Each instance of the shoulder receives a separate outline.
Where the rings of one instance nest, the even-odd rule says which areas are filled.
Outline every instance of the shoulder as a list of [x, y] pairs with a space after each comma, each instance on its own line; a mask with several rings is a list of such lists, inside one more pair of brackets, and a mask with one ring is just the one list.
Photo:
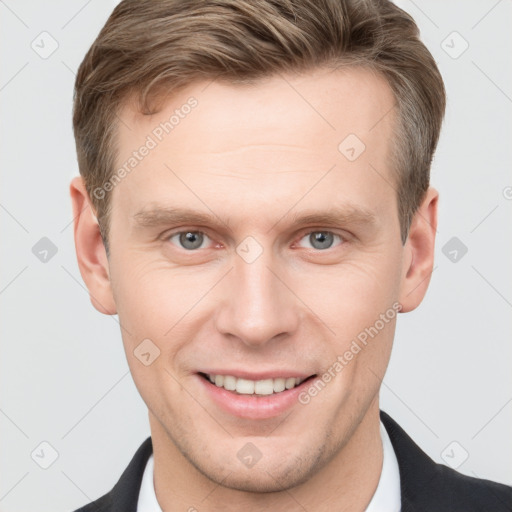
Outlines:
[[396, 422], [386, 412], [381, 411], [381, 419], [385, 426], [392, 443], [397, 459], [399, 467], [402, 504], [402, 512], [417, 510], [434, 510], [438, 512], [459, 511], [463, 512], [512, 511], [512, 487], [492, 481], [466, 476], [446, 466], [435, 462], [423, 452]]
[[[427, 483], [429, 488], [437, 493], [439, 506], [443, 506], [448, 510], [488, 511], [492, 510], [496, 512], [503, 511], [512, 511], [512, 487], [485, 479], [476, 478], [461, 474], [454, 470], [441, 464], [435, 464], [434, 475], [431, 481]], [[465, 508], [461, 509], [462, 504]]]
[[143, 475], [146, 464], [152, 452], [152, 446], [151, 437], [148, 437], [138, 449], [128, 465], [115, 485], [110, 492], [90, 503], [76, 510], [75, 512], [136, 512], [139, 493]]

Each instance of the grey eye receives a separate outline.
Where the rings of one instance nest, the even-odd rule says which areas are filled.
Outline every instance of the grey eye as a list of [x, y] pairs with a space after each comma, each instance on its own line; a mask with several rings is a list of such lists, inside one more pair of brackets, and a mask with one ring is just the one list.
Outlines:
[[199, 248], [202, 246], [205, 239], [205, 235], [198, 231], [190, 231], [186, 232], [177, 233], [169, 238], [171, 240], [176, 237], [178, 237], [180, 246], [188, 250], [194, 250]]
[[313, 247], [317, 249], [326, 249], [332, 246], [333, 240], [333, 234], [328, 232], [314, 232], [309, 235], [310, 242]]
[[323, 250], [328, 249], [332, 247], [336, 238], [341, 242], [343, 241], [340, 236], [331, 232], [327, 231], [313, 231], [304, 237], [303, 240], [307, 240], [309, 245], [306, 245], [307, 248], [313, 248], [319, 250]]

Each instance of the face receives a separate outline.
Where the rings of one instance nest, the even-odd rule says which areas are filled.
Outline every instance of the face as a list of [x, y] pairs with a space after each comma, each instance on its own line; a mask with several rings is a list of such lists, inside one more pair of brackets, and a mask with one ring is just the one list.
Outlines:
[[214, 482], [239, 490], [264, 491], [288, 488], [310, 479], [346, 448], [368, 410], [378, 411], [377, 393], [389, 359], [397, 314], [406, 278], [409, 251], [402, 246], [390, 147], [395, 116], [393, 94], [384, 79], [364, 69], [351, 69], [270, 78], [251, 86], [200, 82], [174, 95], [157, 115], [141, 116], [128, 104], [120, 111], [118, 169], [127, 163], [130, 169], [113, 188], [108, 273], [131, 373], [149, 410], [153, 439], [172, 447], [189, 465]]

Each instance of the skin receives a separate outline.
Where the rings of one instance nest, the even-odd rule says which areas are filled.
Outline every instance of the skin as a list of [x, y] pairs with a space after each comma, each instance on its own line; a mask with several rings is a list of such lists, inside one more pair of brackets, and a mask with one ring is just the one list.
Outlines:
[[[280, 369], [319, 375], [350, 347], [351, 341], [399, 301], [403, 313], [417, 308], [426, 293], [432, 270], [437, 217], [437, 191], [430, 187], [413, 220], [407, 242], [402, 246], [396, 199], [396, 181], [389, 155], [395, 114], [393, 93], [382, 77], [364, 69], [334, 70], [318, 69], [305, 74], [275, 76], [251, 86], [215, 82], [195, 83], [171, 97], [157, 115], [141, 116], [128, 101], [119, 114], [125, 124], [118, 125], [119, 166], [145, 141], [148, 134], [193, 95], [199, 103], [113, 190], [110, 232], [110, 255], [107, 259], [94, 213], [81, 177], [71, 182], [78, 264], [95, 308], [105, 314], [119, 314], [127, 360], [137, 387], [148, 408], [155, 461], [154, 481], [157, 498], [164, 512], [195, 507], [199, 510], [364, 510], [376, 490], [382, 466], [378, 392], [390, 357], [396, 319], [391, 320], [306, 406], [298, 403], [279, 417], [255, 420], [236, 417], [221, 410], [210, 399], [196, 372], [201, 368], [238, 368], [253, 372]], [[185, 207], [215, 216], [208, 224], [187, 223], [140, 226], [134, 214], [156, 206]], [[293, 224], [293, 216], [350, 205], [373, 213], [374, 224], [341, 219], [333, 224]], [[338, 150], [338, 145], [351, 132], [365, 142], [366, 150], [352, 163]], [[133, 352], [148, 337], [159, 348], [160, 356], [149, 366], [142, 365]], [[256, 240], [264, 252], [249, 264], [235, 250], [248, 235]], [[185, 249], [173, 233], [200, 230], [207, 235], [200, 249]], [[236, 454], [249, 441], [263, 454], [251, 469], [242, 464]], [[335, 233], [331, 247], [322, 249], [314, 247], [308, 234], [319, 231]]]

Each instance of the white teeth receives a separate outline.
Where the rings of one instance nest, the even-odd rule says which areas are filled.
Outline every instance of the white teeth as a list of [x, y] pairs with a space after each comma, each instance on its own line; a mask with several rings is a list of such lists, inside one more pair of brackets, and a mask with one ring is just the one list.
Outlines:
[[227, 390], [232, 391], [236, 390], [237, 380], [235, 377], [231, 376], [225, 376], [224, 379], [224, 385], [223, 387]]
[[274, 379], [274, 383], [273, 388], [274, 392], [280, 392], [285, 390], [285, 379], [283, 378], [276, 378], [278, 379]]
[[207, 375], [207, 378], [218, 387], [222, 387], [229, 391], [235, 391], [240, 394], [270, 395], [294, 388], [303, 382], [305, 379], [297, 378], [284, 378], [266, 379], [255, 381], [236, 377], [228, 375]]
[[295, 387], [296, 381], [296, 379], [294, 378], [287, 378], [285, 382], [285, 385], [286, 389], [291, 389], [291, 388]]
[[273, 379], [266, 379], [264, 380], [256, 381], [254, 388], [254, 390], [255, 394], [264, 395], [268, 395], [273, 394], [274, 390], [273, 389]]
[[250, 380], [239, 378], [241, 379], [237, 379], [236, 384], [236, 389], [237, 393], [244, 394], [254, 394], [255, 382]]

